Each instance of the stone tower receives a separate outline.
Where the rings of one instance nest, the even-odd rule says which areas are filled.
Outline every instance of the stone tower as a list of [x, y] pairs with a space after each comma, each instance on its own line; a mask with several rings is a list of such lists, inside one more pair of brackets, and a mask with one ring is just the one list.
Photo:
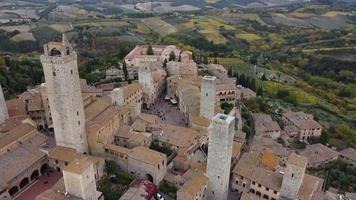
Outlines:
[[77, 61], [77, 54], [66, 40], [61, 41], [63, 42], [50, 42], [44, 45], [44, 55], [41, 55], [41, 62], [43, 66], [51, 114], [53, 120], [53, 124], [55, 135], [57, 145], [75, 149], [79, 153], [88, 153], [88, 148], [87, 137], [85, 131], [85, 116], [81, 92]]
[[284, 175], [283, 178], [280, 194], [280, 199], [291, 200], [296, 200], [298, 197], [298, 193], [301, 185], [303, 181], [306, 168], [307, 164], [307, 159], [294, 153], [289, 156], [287, 163], [287, 167]]
[[202, 80], [201, 88], [200, 105], [200, 116], [203, 117], [210, 119], [212, 119], [214, 117], [215, 113], [216, 93], [216, 77], [212, 76], [204, 76]]
[[149, 108], [154, 102], [154, 95], [155, 91], [154, 84], [152, 69], [151, 70], [152, 66], [147, 64], [143, 64], [145, 65], [140, 66], [138, 70], [138, 79], [139, 83], [143, 86], [143, 92], [145, 95], [144, 99], [143, 97], [143, 102], [145, 105], [145, 106]]
[[65, 188], [66, 192], [70, 195], [84, 200], [98, 200], [101, 195], [101, 193], [97, 191], [95, 177], [94, 164], [89, 160], [88, 156], [74, 160], [70, 164], [63, 169], [63, 176]]
[[226, 200], [228, 195], [229, 180], [230, 176], [231, 160], [233, 144], [234, 129], [234, 125], [235, 119], [234, 117], [218, 113], [212, 120], [209, 129], [208, 159], [207, 164], [208, 187], [207, 194], [208, 200]]
[[8, 111], [6, 103], [3, 92], [1, 85], [0, 86], [0, 124], [4, 123], [9, 117]]
[[123, 106], [125, 103], [124, 90], [121, 86], [121, 88], [116, 88], [111, 92], [112, 104], [114, 105]]

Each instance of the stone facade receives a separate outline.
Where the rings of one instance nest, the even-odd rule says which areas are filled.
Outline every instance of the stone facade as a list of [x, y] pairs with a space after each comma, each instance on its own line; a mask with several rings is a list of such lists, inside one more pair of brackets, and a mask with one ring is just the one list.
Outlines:
[[297, 154], [292, 154], [289, 158], [287, 163], [287, 167], [285, 173], [283, 177], [282, 185], [281, 186], [280, 195], [282, 199], [294, 200], [298, 198], [298, 193], [303, 181], [307, 164], [307, 159], [301, 156], [295, 155]]
[[45, 77], [50, 108], [53, 120], [56, 141], [57, 145], [75, 149], [79, 153], [88, 153], [88, 148], [87, 137], [85, 131], [85, 121], [83, 103], [82, 99], [77, 60], [77, 54], [68, 43], [64, 39], [61, 43], [57, 42], [50, 42], [44, 45], [44, 55], [41, 56], [41, 60]]
[[207, 167], [208, 185], [208, 191], [207, 195], [209, 200], [225, 200], [227, 199], [229, 183], [231, 163], [232, 150], [233, 146], [234, 126], [235, 118], [230, 116], [222, 114], [217, 114], [212, 120], [209, 132], [209, 142]]
[[96, 190], [96, 183], [93, 163], [87, 158], [82, 158], [73, 161], [66, 167], [63, 170], [63, 175], [65, 187], [66, 192], [70, 195], [80, 198], [84, 200], [97, 200], [102, 194]]
[[9, 116], [5, 100], [3, 92], [1, 85], [0, 86], [0, 124], [4, 123], [9, 117]]
[[201, 87], [200, 106], [200, 116], [203, 117], [210, 119], [214, 118], [215, 112], [216, 92], [216, 78], [211, 76], [205, 76], [202, 81]]
[[167, 159], [166, 155], [142, 146], [134, 147], [136, 148], [130, 149], [126, 148], [115, 145], [111, 145], [107, 144], [105, 148], [105, 153], [106, 151], [107, 158], [115, 160], [120, 167], [122, 169], [140, 178], [146, 178], [156, 184], [159, 184], [163, 179], [167, 172]]
[[123, 87], [114, 89], [111, 94], [112, 100], [113, 105], [123, 106], [129, 109], [132, 120], [136, 118], [137, 116], [141, 114], [142, 103], [143, 91], [143, 87], [138, 83], [134, 83]]

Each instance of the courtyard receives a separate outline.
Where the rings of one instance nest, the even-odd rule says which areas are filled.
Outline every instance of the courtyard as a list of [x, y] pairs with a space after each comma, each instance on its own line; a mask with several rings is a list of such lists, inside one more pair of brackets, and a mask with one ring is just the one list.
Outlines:
[[180, 111], [178, 105], [172, 105], [170, 101], [164, 100], [164, 97], [160, 96], [155, 103], [150, 109], [143, 109], [142, 112], [145, 113], [157, 115], [161, 120], [162, 123], [164, 123], [178, 126], [187, 127], [186, 123], [184, 122], [183, 115]]
[[54, 171], [49, 171], [48, 174], [41, 176], [38, 180], [34, 182], [30, 185], [22, 192], [15, 197], [14, 199], [17, 200], [35, 200], [36, 196], [47, 190], [52, 188], [62, 176], [62, 173]]

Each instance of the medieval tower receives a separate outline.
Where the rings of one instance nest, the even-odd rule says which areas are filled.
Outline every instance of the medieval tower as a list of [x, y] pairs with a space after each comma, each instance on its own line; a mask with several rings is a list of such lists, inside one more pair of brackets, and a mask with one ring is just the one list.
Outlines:
[[212, 120], [209, 129], [209, 133], [208, 156], [207, 165], [208, 187], [207, 194], [208, 200], [226, 200], [228, 195], [229, 180], [230, 176], [231, 160], [233, 144], [234, 128], [235, 117], [222, 114], [217, 114]]
[[44, 45], [44, 55], [41, 55], [41, 62], [43, 66], [49, 102], [50, 109], [53, 121], [53, 125], [55, 133], [56, 142], [58, 146], [61, 146], [75, 149], [79, 153], [88, 153], [88, 148], [87, 137], [85, 131], [85, 118], [82, 98], [80, 84], [77, 62], [77, 55], [69, 43], [64, 35], [62, 42], [50, 42]]
[[1, 85], [0, 86], [0, 124], [4, 123], [9, 117], [8, 111], [6, 103], [3, 92]]
[[212, 76], [204, 76], [202, 80], [201, 88], [200, 105], [200, 116], [203, 117], [210, 119], [212, 119], [214, 117], [215, 113], [216, 93], [216, 77]]
[[148, 107], [149, 108], [154, 102], [154, 94], [155, 92], [154, 83], [152, 71], [152, 66], [146, 64], [144, 65], [139, 67], [138, 72], [138, 81], [143, 87], [143, 92], [145, 95], [145, 97], [143, 99], [144, 106]]
[[306, 168], [307, 164], [307, 159], [303, 157], [296, 154], [291, 154], [288, 159], [287, 163], [287, 167], [285, 173], [283, 177], [281, 189], [280, 193], [280, 197], [281, 199], [290, 200], [294, 200], [298, 199], [298, 193], [301, 185], [303, 181]]

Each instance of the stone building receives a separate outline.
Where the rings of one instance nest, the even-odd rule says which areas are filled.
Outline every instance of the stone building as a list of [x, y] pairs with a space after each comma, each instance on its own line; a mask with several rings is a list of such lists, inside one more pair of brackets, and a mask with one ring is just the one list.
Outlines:
[[150, 149], [142, 146], [134, 147], [133, 149], [129, 149], [124, 147], [121, 147], [116, 145], [108, 144], [105, 148], [106, 155], [108, 159], [115, 160], [120, 167], [122, 169], [140, 178], [146, 178], [158, 185], [163, 179], [167, 172], [167, 159], [166, 155]]
[[198, 72], [197, 65], [194, 61], [190, 62], [181, 62], [171, 61], [169, 62], [168, 62], [166, 67], [167, 69], [168, 76], [178, 75], [187, 76], [198, 76]]
[[97, 100], [90, 104], [85, 108], [86, 124], [86, 129], [87, 135], [90, 154], [98, 156], [105, 156], [104, 148], [106, 144], [110, 144], [113, 143], [115, 134], [120, 128], [129, 123], [130, 114], [127, 108], [112, 105], [110, 97], [106, 96]]
[[235, 191], [242, 193], [242, 199], [260, 199], [275, 200], [279, 199], [302, 200], [313, 200], [322, 190], [323, 180], [317, 177], [304, 173], [307, 163], [306, 159], [293, 153], [288, 159], [287, 169], [281, 168], [279, 167], [275, 169], [268, 167], [276, 161], [269, 156], [263, 156], [260, 152], [250, 151], [252, 152], [244, 153], [243, 155], [234, 168], [232, 174], [231, 188]]
[[183, 185], [177, 192], [177, 200], [206, 200], [207, 198], [207, 190], [208, 178], [205, 174], [200, 171], [196, 170], [189, 170], [192, 172], [187, 172], [185, 177], [188, 177], [184, 184]]
[[165, 89], [165, 85], [166, 71], [164, 70], [160, 67], [152, 63], [148, 65], [143, 65], [139, 67], [139, 73], [138, 77], [139, 81], [143, 88], [143, 106], [147, 108], [150, 108], [154, 103], [158, 97], [163, 91]]
[[4, 123], [9, 117], [9, 113], [8, 112], [7, 107], [4, 96], [3, 91], [1, 85], [0, 86], [0, 124]]
[[[169, 57], [172, 52], [175, 54], [176, 60], [178, 60], [181, 54], [181, 51], [180, 49], [173, 45], [151, 45], [153, 51], [153, 55], [147, 55], [148, 51], [149, 45], [143, 45], [141, 46], [137, 46], [127, 55], [126, 55], [124, 59], [128, 67], [138, 68], [142, 63], [154, 62], [158, 62], [162, 64], [163, 64], [164, 60], [169, 60]], [[191, 57], [188, 52], [182, 52], [183, 53], [183, 60], [181, 56], [181, 61], [187, 61], [187, 62], [191, 61]]]
[[97, 191], [97, 186], [98, 178], [96, 177], [97, 169], [91, 157], [86, 156], [77, 154], [79, 156], [74, 159], [68, 164], [64, 167], [63, 172], [63, 177], [57, 181], [57, 182], [51, 189], [47, 189], [36, 197], [36, 200], [66, 200], [70, 199], [73, 200], [105, 200], [101, 192]]
[[208, 119], [212, 119], [213, 118], [215, 114], [216, 94], [216, 78], [211, 76], [204, 76], [202, 82], [201, 86], [200, 105], [200, 116]]
[[44, 53], [41, 57], [41, 61], [45, 77], [48, 96], [51, 113], [52, 115], [56, 141], [57, 145], [75, 149], [80, 153], [89, 153], [88, 148], [87, 137], [85, 131], [85, 120], [83, 102], [82, 98], [77, 61], [77, 54], [63, 36], [63, 42], [50, 42], [44, 45]]
[[342, 161], [350, 164], [356, 166], [356, 150], [352, 148], [348, 148], [346, 149], [345, 149], [339, 152], [340, 155], [339, 156], [340, 160]]
[[288, 112], [282, 114], [282, 118], [286, 127], [290, 126], [294, 126], [297, 130], [297, 138], [301, 141], [306, 141], [310, 138], [315, 137], [320, 137], [322, 129], [321, 125], [317, 122], [314, 119], [312, 115], [304, 113], [305, 112]]
[[206, 171], [208, 178], [208, 185], [207, 194], [208, 200], [226, 200], [227, 198], [229, 185], [232, 151], [233, 146], [234, 126], [235, 118], [230, 116], [222, 114], [217, 114], [212, 120], [209, 130], [208, 158]]
[[303, 149], [298, 151], [298, 154], [306, 158], [307, 158], [308, 162], [307, 167], [310, 168], [315, 168], [320, 166], [334, 161], [338, 159], [339, 155], [339, 153], [332, 149], [322, 144], [318, 143], [319, 144], [314, 144], [308, 145]]
[[36, 126], [30, 119], [23, 120], [15, 119], [10, 119], [0, 125], [0, 197], [5, 196], [13, 197], [22, 191], [30, 184], [36, 181], [41, 175], [46, 173], [48, 166], [47, 164], [48, 160], [45, 153], [40, 150], [42, 146], [48, 143], [48, 138], [37, 131]]
[[307, 164], [307, 159], [301, 156], [295, 155], [297, 154], [292, 154], [289, 158], [287, 163], [287, 167], [285, 172], [283, 176], [283, 179], [280, 192], [280, 196], [283, 200], [283, 198], [293, 200], [298, 198], [298, 193], [300, 189], [303, 182], [304, 177]]
[[273, 121], [273, 120], [270, 115], [265, 114], [261, 113], [256, 113], [252, 114], [254, 126], [255, 135], [265, 137], [269, 137], [273, 139], [275, 139], [279, 138], [281, 133], [281, 129], [278, 124], [277, 122]]
[[74, 160], [67, 166], [63, 169], [63, 176], [65, 188], [66, 191], [69, 195], [84, 199], [85, 200], [97, 200], [101, 196], [101, 192], [97, 191], [96, 182], [93, 163], [86, 157]]
[[123, 87], [117, 88], [114, 89], [111, 94], [112, 99], [112, 103], [115, 105], [122, 106], [128, 108], [130, 112], [131, 118], [134, 119], [139, 115], [141, 114], [142, 104], [143, 91], [143, 87], [138, 83], [134, 83]]

